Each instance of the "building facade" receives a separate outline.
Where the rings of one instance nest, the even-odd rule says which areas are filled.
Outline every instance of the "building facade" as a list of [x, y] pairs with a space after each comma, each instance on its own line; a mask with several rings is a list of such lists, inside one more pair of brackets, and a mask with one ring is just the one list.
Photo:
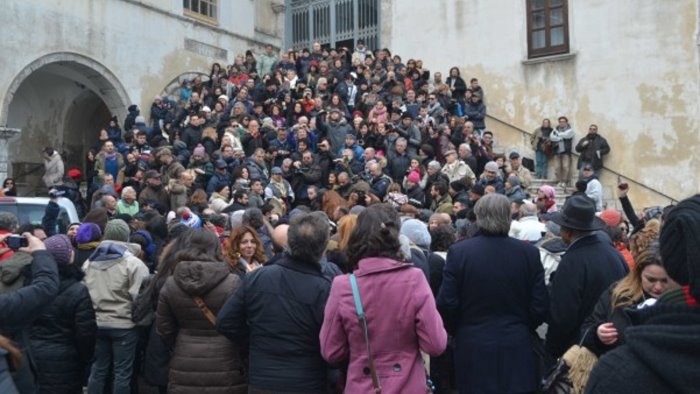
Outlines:
[[[71, 0], [55, 2], [9, 0], [3, 3], [0, 20], [7, 33], [0, 46], [0, 125], [22, 130], [7, 141], [11, 133], [0, 132], [0, 179], [7, 174], [20, 177], [25, 174], [34, 181], [40, 176], [41, 148], [51, 146], [64, 153], [66, 166], [82, 168], [85, 152], [96, 142], [100, 129], [106, 126], [110, 117], [115, 115], [122, 123], [129, 105], [138, 104], [146, 117], [153, 98], [174, 82], [193, 73], [208, 73], [212, 63], [231, 64], [236, 56], [250, 49], [259, 54], [268, 43], [278, 50], [282, 44], [284, 13], [284, 2], [280, 0], [114, 0], [95, 1]], [[8, 162], [2, 162], [6, 149]]]
[[700, 135], [698, 131], [700, 112], [698, 1], [686, 0], [660, 2], [625, 0], [618, 1], [592, 0], [438, 0], [427, 2], [397, 0], [382, 3], [382, 20], [391, 21], [382, 31], [382, 45], [401, 55], [422, 59], [428, 69], [446, 74], [450, 67], [458, 65], [464, 78], [478, 77], [485, 90], [488, 114], [487, 126], [496, 129], [501, 145], [519, 149], [531, 156], [524, 131], [530, 132], [540, 125], [543, 118], [551, 118], [554, 124], [558, 116], [567, 115], [576, 131], [576, 141], [584, 136], [590, 124], [595, 123], [612, 148], [601, 176], [609, 197], [619, 179], [632, 185], [631, 196], [640, 208], [647, 204], [666, 204], [700, 191], [696, 174], [700, 171]]

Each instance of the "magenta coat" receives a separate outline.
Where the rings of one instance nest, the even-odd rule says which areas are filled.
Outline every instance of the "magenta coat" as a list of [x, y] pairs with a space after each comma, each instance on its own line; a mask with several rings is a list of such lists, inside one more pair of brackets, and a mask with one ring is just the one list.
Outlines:
[[[383, 393], [426, 394], [426, 376], [420, 349], [434, 357], [439, 355], [446, 349], [447, 335], [425, 275], [411, 264], [399, 262], [388, 258], [365, 258], [360, 261], [355, 273], [362, 302], [368, 323], [371, 348]], [[321, 354], [330, 364], [349, 360], [346, 393], [372, 393], [373, 387], [368, 365], [366, 347], [363, 332], [359, 324], [348, 275], [341, 275], [334, 279], [326, 306], [323, 325], [320, 332]]]

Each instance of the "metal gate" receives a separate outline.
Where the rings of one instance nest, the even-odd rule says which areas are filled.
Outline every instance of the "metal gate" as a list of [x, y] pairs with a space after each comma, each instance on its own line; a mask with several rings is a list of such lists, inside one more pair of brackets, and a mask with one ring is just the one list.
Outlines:
[[367, 48], [371, 50], [379, 48], [380, 0], [287, 0], [285, 38], [286, 47], [295, 49], [310, 48], [314, 42], [318, 42], [323, 46], [335, 48], [341, 46], [353, 48], [358, 39], [363, 39]]

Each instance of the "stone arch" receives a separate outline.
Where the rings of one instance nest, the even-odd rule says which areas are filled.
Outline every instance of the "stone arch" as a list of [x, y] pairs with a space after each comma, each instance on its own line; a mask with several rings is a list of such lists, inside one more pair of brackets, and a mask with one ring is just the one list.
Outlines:
[[127, 107], [130, 103], [129, 96], [120, 81], [107, 67], [96, 61], [81, 54], [70, 52], [58, 52], [45, 55], [35, 60], [26, 66], [16, 75], [6, 93], [0, 111], [0, 124], [8, 124], [8, 114], [10, 105], [21, 84], [33, 73], [43, 67], [52, 64], [59, 64], [71, 69], [92, 81], [98, 89], [98, 93], [112, 113], [125, 116]]
[[[66, 169], [74, 167], [84, 168], [85, 152], [97, 142], [99, 129], [107, 126], [110, 116], [116, 116], [122, 122], [130, 101], [127, 93], [120, 81], [106, 66], [81, 54], [68, 52], [57, 52], [40, 57], [23, 68], [12, 81], [0, 108], [0, 124], [21, 129], [19, 137], [12, 140], [9, 145], [10, 170], [15, 177], [42, 162], [39, 152], [43, 146], [52, 146], [63, 154]], [[29, 193], [33, 190], [42, 188], [39, 172], [28, 176], [20, 183], [25, 183]]]

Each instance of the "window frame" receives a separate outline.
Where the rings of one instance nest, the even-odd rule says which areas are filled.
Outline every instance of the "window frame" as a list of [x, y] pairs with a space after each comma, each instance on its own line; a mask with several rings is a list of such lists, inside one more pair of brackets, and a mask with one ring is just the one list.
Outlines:
[[[568, 0], [562, 0], [561, 6], [556, 6], [552, 7], [549, 3], [553, 0], [543, 0], [543, 7], [536, 10], [532, 10], [535, 0], [526, 0], [527, 32], [528, 58], [533, 59], [548, 56], [566, 54], [570, 52], [569, 36]], [[562, 27], [563, 31], [563, 44], [554, 46], [551, 45], [551, 30], [558, 27]], [[533, 35], [535, 31], [545, 31], [545, 46], [541, 48], [534, 48]], [[552, 26], [550, 18], [551, 10], [562, 8], [562, 23]], [[544, 27], [540, 28], [534, 28], [534, 11], [544, 11]]]
[[[183, 0], [183, 15], [202, 21], [209, 24], [218, 25], [219, 12], [220, 12], [218, 0]], [[212, 5], [215, 11], [212, 16], [202, 13], [202, 12], [193, 10], [192, 4], [196, 2], [199, 7], [201, 11], [201, 4], [204, 3], [208, 6], [208, 10], [209, 10], [211, 14]]]

